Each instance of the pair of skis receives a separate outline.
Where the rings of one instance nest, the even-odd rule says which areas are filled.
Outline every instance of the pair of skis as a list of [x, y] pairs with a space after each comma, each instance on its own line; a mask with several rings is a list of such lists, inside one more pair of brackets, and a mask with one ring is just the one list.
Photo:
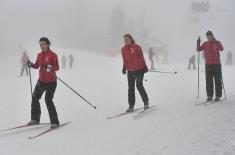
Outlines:
[[29, 138], [28, 136], [29, 140], [37, 138], [42, 136], [50, 132], [60, 128], [71, 123], [72, 122], [68, 122], [64, 123], [60, 125], [58, 126], [60, 127], [54, 128], [50, 128], [34, 136], [29, 136]]
[[132, 117], [134, 118], [138, 118], [140, 115], [149, 110], [157, 107], [157, 105], [153, 105], [155, 106], [151, 106], [147, 109], [144, 109], [144, 107], [139, 108], [135, 109], [131, 112], [125, 112], [111, 116], [108, 116], [107, 119], [110, 119], [108, 120], [123, 116], [136, 112], [139, 111], [141, 111]]
[[[132, 113], [139, 111], [141, 111], [132, 117], [135, 119], [136, 117], [136, 119], [140, 116], [147, 111], [151, 109], [153, 109], [158, 106], [154, 105], [154, 106], [150, 106], [148, 109], [144, 109], [144, 107], [138, 108], [131, 112], [125, 112], [112, 116], [106, 118], [108, 119], [112, 119], [126, 115]], [[19, 129], [27, 128], [31, 127], [40, 126], [48, 126], [51, 124], [49, 123], [41, 123], [37, 125], [21, 125], [6, 129], [2, 130], [0, 130], [0, 134], [3, 133], [13, 131]], [[38, 138], [46, 134], [50, 133], [50, 132], [60, 128], [71, 123], [72, 122], [67, 122], [62, 124], [57, 128], [51, 128], [47, 129], [42, 132], [38, 134], [33, 136], [29, 136], [28, 138], [29, 140]]]
[[219, 103], [226, 100], [225, 98], [217, 101], [214, 100], [210, 101], [206, 101], [199, 103], [194, 104], [197, 106], [205, 105], [203, 106], [208, 106], [214, 104]]
[[[2, 130], [0, 130], [0, 133], [8, 132], [19, 129], [27, 128], [37, 126], [48, 126], [51, 124], [49, 123], [41, 123], [37, 125], [21, 125], [14, 127]], [[38, 134], [33, 136], [29, 136], [28, 138], [30, 139], [28, 140], [35, 139], [44, 135], [50, 132], [60, 128], [71, 123], [72, 122], [67, 122], [65, 123], [64, 123], [58, 126], [60, 127], [56, 128], [51, 128], [47, 129], [44, 131]]]

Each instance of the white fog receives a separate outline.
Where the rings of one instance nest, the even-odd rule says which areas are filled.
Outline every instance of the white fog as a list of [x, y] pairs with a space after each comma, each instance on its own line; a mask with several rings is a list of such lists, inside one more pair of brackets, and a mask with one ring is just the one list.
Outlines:
[[120, 155], [235, 155], [235, 86], [234, 81], [235, 69], [233, 63], [235, 32], [235, 0], [229, 0], [86, 0], [0, 0], [0, 123], [0, 155]]

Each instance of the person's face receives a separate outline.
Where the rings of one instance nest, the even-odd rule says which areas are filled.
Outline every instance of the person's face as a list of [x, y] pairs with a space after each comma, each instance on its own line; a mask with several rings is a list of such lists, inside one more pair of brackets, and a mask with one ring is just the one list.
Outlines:
[[212, 35], [208, 35], [207, 37], [208, 41], [213, 41], [214, 37]]
[[132, 42], [130, 37], [124, 37], [124, 41], [126, 45], [130, 45], [131, 43]]
[[49, 46], [46, 42], [42, 41], [38, 44], [40, 44], [40, 47], [42, 51], [47, 51], [49, 48]]

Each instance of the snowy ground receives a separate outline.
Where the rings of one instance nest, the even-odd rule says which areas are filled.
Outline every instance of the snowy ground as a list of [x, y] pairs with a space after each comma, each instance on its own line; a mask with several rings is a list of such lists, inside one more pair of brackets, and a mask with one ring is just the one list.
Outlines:
[[[119, 113], [123, 111], [127, 108], [127, 84], [126, 77], [121, 74], [121, 58], [110, 58], [96, 55], [92, 53], [87, 54], [83, 53], [76, 53], [76, 62], [74, 70], [60, 70], [59, 76], [74, 87], [79, 92], [86, 97], [92, 102], [98, 106], [97, 110], [92, 109], [78, 97], [60, 83], [55, 96], [55, 101], [61, 122], [72, 121], [72, 124], [58, 130], [35, 140], [28, 140], [27, 136], [32, 136], [46, 129], [46, 127], [37, 127], [0, 134], [0, 155], [50, 155], [54, 154], [59, 155], [235, 155], [235, 98], [234, 67], [228, 67], [224, 66], [224, 80], [227, 91], [228, 100], [222, 103], [208, 106], [195, 106], [196, 102], [203, 101], [205, 97], [205, 86], [204, 73], [201, 73], [201, 99], [196, 100], [197, 84], [197, 71], [186, 71], [187, 64], [181, 64], [159, 65], [158, 69], [171, 71], [178, 70], [179, 75], [172, 75], [153, 73], [148, 73], [145, 78], [145, 85], [150, 98], [150, 104], [154, 105], [158, 105], [158, 108], [150, 111], [138, 119], [133, 119], [133, 114], [110, 120], [105, 119], [107, 116]], [[17, 73], [19, 73], [18, 58], [12, 56], [0, 55], [5, 58], [1, 62], [0, 73], [1, 71], [0, 82], [1, 106], [0, 111], [1, 129], [25, 123], [30, 120], [30, 93], [28, 77], [19, 78]], [[42, 122], [48, 122], [48, 116], [44, 101], [42, 98]], [[137, 92], [137, 98], [136, 107], [142, 106], [141, 100]], [[35, 85], [37, 77], [37, 71], [33, 71], [33, 81]]]

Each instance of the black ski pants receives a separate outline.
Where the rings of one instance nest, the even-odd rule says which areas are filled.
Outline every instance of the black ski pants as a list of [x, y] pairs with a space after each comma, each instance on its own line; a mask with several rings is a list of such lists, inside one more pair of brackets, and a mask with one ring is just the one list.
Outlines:
[[31, 120], [36, 120], [34, 121], [40, 122], [41, 110], [40, 104], [39, 100], [40, 100], [44, 92], [46, 92], [45, 96], [45, 100], [47, 108], [49, 113], [50, 121], [52, 123], [59, 124], [59, 122], [56, 109], [53, 100], [54, 95], [57, 85], [57, 83], [56, 82], [52, 83], [43, 83], [39, 81], [38, 81], [34, 91], [33, 94], [32, 98], [31, 111]]
[[128, 78], [128, 99], [129, 105], [130, 107], [134, 107], [135, 103], [135, 83], [136, 85], [136, 86], [139, 92], [144, 103], [145, 104], [147, 104], [149, 100], [148, 96], [143, 85], [144, 73], [139, 73], [137, 74], [130, 72], [129, 71], [127, 76]]
[[215, 82], [215, 87], [216, 97], [221, 97], [222, 95], [222, 79], [221, 64], [217, 64], [213, 65], [206, 64], [205, 68], [206, 74], [206, 86], [207, 96], [209, 97], [213, 97], [214, 91], [214, 84]]

